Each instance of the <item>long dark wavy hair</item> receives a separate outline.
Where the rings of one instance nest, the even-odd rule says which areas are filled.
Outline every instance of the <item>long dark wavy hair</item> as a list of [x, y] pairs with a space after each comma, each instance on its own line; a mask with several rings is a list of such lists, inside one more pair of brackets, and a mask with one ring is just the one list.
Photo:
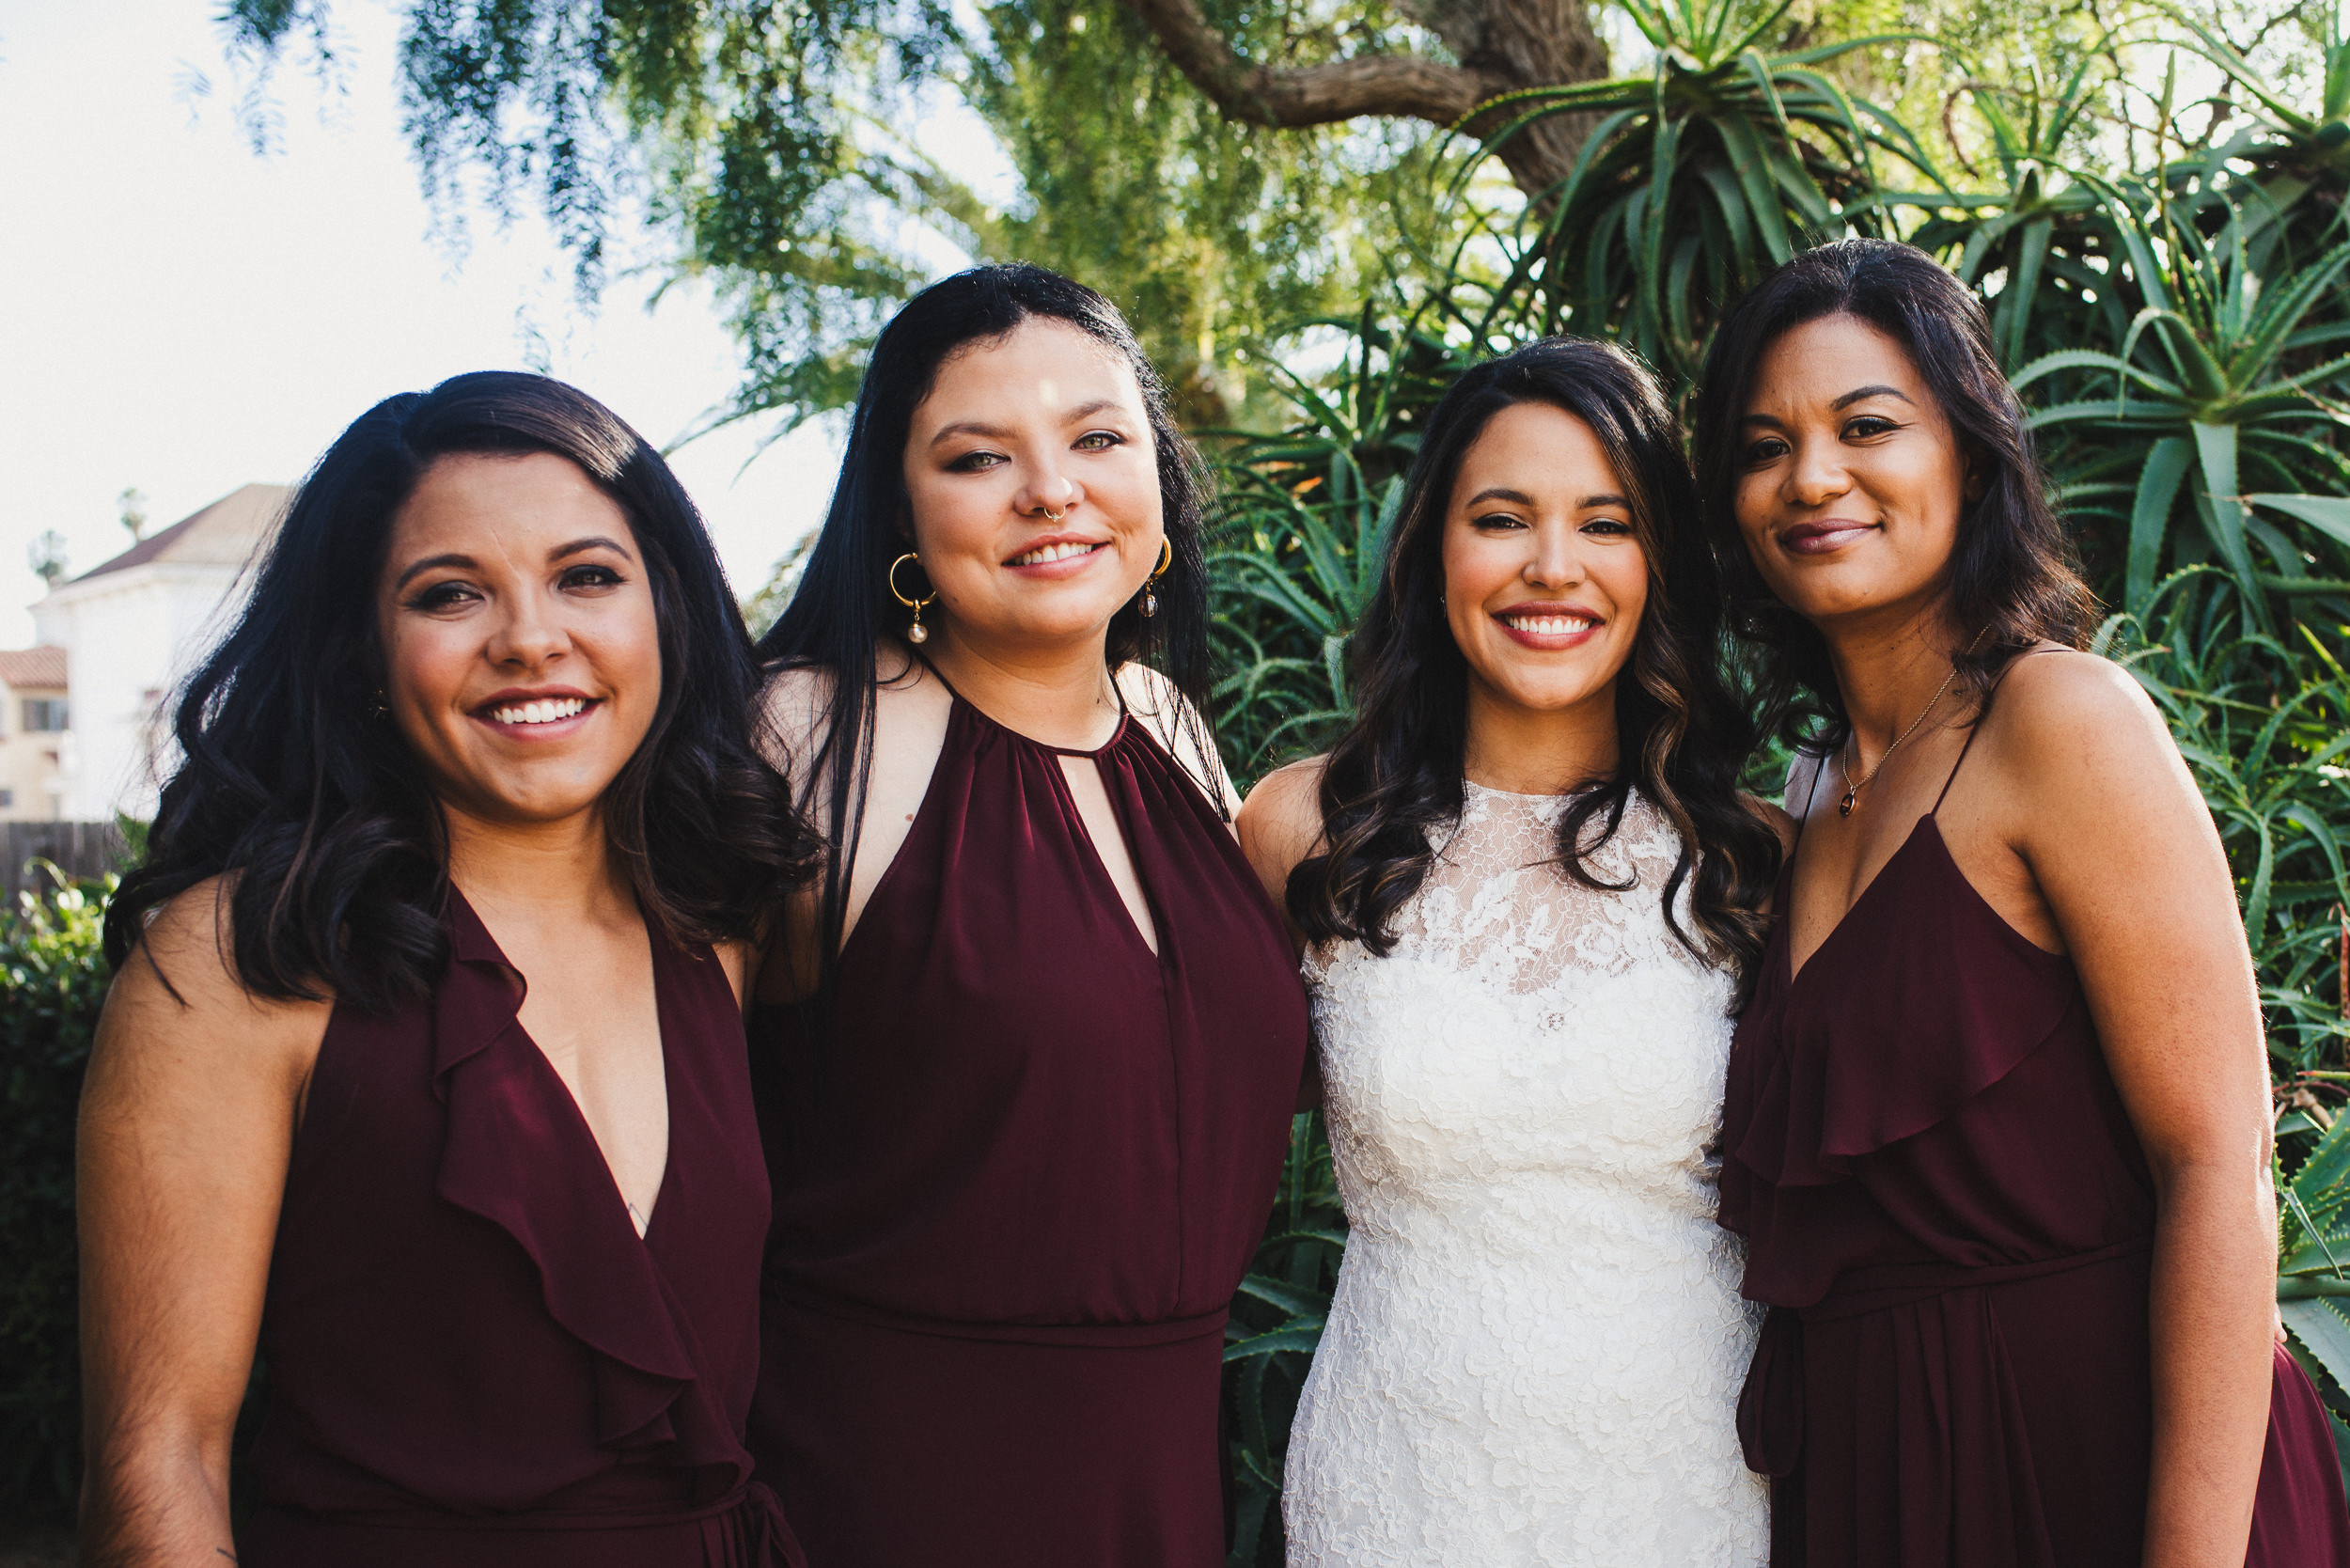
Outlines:
[[[786, 610], [759, 645], [773, 668], [809, 667], [831, 675], [828, 707], [806, 760], [802, 788], [822, 791], [811, 811], [831, 846], [819, 922], [822, 975], [833, 973], [870, 765], [879, 645], [903, 631], [909, 616], [889, 590], [889, 568], [911, 545], [912, 512], [902, 467], [913, 414], [932, 392], [942, 365], [969, 347], [1000, 341], [1031, 318], [1062, 322], [1083, 332], [1129, 367], [1139, 384], [1155, 452], [1165, 532], [1173, 551], [1169, 569], [1157, 582], [1158, 613], [1146, 619], [1133, 602], [1118, 610], [1108, 628], [1105, 661], [1111, 669], [1139, 659], [1162, 671], [1187, 701], [1184, 738], [1201, 760], [1216, 756], [1207, 719], [1211, 682], [1202, 531], [1205, 480], [1198, 456], [1173, 421], [1166, 387], [1115, 306], [1090, 289], [1034, 265], [1017, 263], [977, 267], [947, 278], [912, 298], [881, 333], [865, 373], [831, 507]], [[1198, 780], [1210, 800], [1222, 805], [1220, 780]]]
[[1765, 727], [1794, 745], [1824, 755], [1844, 741], [1849, 726], [1824, 637], [1810, 622], [1778, 600], [1754, 564], [1736, 522], [1735, 500], [1747, 441], [1743, 422], [1758, 366], [1775, 342], [1796, 327], [1834, 315], [1848, 315], [1886, 334], [1904, 348], [1985, 481], [1982, 495], [1963, 510], [1945, 590], [1950, 616], [1960, 629], [1984, 629], [1972, 651], [1955, 651], [1959, 681], [1980, 696], [2014, 654], [2042, 641], [2084, 648], [2095, 625], [2096, 602], [2080, 577], [2076, 552], [2049, 499], [2019, 400], [1998, 365], [1986, 313], [1976, 296], [1925, 252], [1890, 240], [1851, 239], [1817, 247], [1784, 263], [1742, 299], [1723, 320], [1710, 350], [1693, 409], [1696, 463], [1707, 526], [1721, 563], [1732, 630], [1755, 647]]
[[645, 739], [604, 792], [601, 812], [648, 921], [677, 942], [748, 939], [765, 930], [785, 889], [812, 867], [813, 839], [792, 813], [788, 788], [753, 742], [760, 678], [751, 643], [697, 511], [654, 447], [597, 401], [569, 385], [530, 374], [482, 371], [384, 400], [352, 423], [299, 485], [239, 619], [182, 691], [172, 731], [184, 760], [164, 788], [145, 862], [126, 877], [106, 914], [105, 952], [120, 966], [158, 906], [208, 877], [229, 873], [233, 970], [247, 991], [268, 997], [333, 998], [376, 1012], [431, 988], [446, 962], [446, 839], [441, 807], [410, 746], [380, 707], [386, 672], [375, 604], [395, 519], [429, 468], [449, 455], [555, 453], [580, 467], [625, 512], [646, 567], [659, 627], [662, 695]]
[[[1326, 760], [1319, 791], [1327, 851], [1301, 862], [1287, 884], [1289, 911], [1313, 939], [1353, 939], [1383, 956], [1393, 945], [1390, 921], [1419, 886], [1463, 812], [1467, 666], [1443, 610], [1442, 540], [1452, 490], [1464, 458], [1496, 413], [1519, 403], [1547, 403], [1585, 422], [1606, 450], [1622, 486], [1647, 566], [1649, 595], [1626, 666], [1614, 686], [1619, 759], [1611, 775], [1574, 793], [1558, 827], [1557, 865], [1587, 887], [1624, 890], [1594, 876], [1586, 860], [1617, 832], [1635, 788], [1671, 821], [1682, 850], [1660, 892], [1668, 925], [1690, 951], [1749, 980], [1763, 948], [1767, 922], [1758, 912], [1778, 871], [1778, 836], [1741, 796], [1737, 783], [1756, 731], [1719, 671], [1719, 591], [1677, 424], [1652, 375], [1620, 349], [1585, 339], [1548, 337], [1468, 371], [1432, 414], [1405, 487], [1379, 589], [1366, 609], [1353, 650], [1357, 717]], [[1684, 884], [1691, 884], [1691, 931], [1684, 928], [1673, 906]]]

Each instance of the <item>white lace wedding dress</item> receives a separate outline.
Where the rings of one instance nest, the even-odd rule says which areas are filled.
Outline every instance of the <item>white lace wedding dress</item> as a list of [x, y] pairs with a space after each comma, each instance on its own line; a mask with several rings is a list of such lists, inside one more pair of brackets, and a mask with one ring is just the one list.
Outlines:
[[1283, 1507], [1292, 1568], [1498, 1568], [1518, 1563], [1623, 1568], [1750, 1568], [1768, 1558], [1766, 1485], [1744, 1466], [1732, 1418], [1760, 1318], [1740, 1300], [1737, 1244], [1714, 1224], [1716, 1138], [1730, 1033], [1731, 980], [1696, 963], [1665, 926], [1659, 894], [1679, 851], [1670, 823], [1638, 796], [1591, 868], [1609, 882], [1636, 871], [1638, 886], [1621, 894], [1585, 889], [1550, 866], [1560, 801], [1469, 787], [1462, 824], [1394, 925], [1400, 941], [1386, 959], [1349, 942], [1308, 957], [1336, 1171], [1352, 1231], [1334, 1301], [1291, 1436]]

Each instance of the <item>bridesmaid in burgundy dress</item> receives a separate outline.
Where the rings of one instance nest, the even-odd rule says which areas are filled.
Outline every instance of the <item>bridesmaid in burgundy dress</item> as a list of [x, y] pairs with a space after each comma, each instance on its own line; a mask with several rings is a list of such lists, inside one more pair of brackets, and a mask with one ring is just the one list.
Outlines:
[[[492, 372], [379, 404], [340, 438], [295, 496], [240, 623], [196, 678], [177, 715], [183, 764], [164, 791], [148, 857], [109, 909], [107, 945], [118, 972], [88, 1073], [80, 1140], [88, 1465], [82, 1561], [110, 1568], [241, 1560], [254, 1568], [776, 1568], [803, 1561], [742, 1440], [757, 1369], [758, 1265], [769, 1209], [739, 1003], [753, 940], [810, 855], [783, 783], [750, 742], [758, 665], [699, 519], [654, 450], [595, 401], [543, 378]], [[258, 1344], [269, 1374], [249, 1510], [231, 1544], [227, 1450]]]
[[2152, 703], [2120, 668], [2080, 651], [2092, 608], [2072, 568], [1978, 302], [1922, 253], [1884, 241], [1848, 241], [1798, 257], [1737, 306], [1716, 337], [1698, 415], [1699, 448], [1716, 535], [1777, 694], [1824, 712], [1788, 788], [1801, 833], [1780, 881], [1774, 944], [1731, 1049], [1720, 1218], [1749, 1240], [1746, 1294], [1772, 1309], [1738, 1411], [1748, 1464], [1774, 1478], [1778, 1568], [2094, 1568], [2350, 1565], [2350, 1529], [2326, 1414], [2280, 1339], [2272, 1298], [2276, 1241], [2261, 1013], [2226, 863], [2208, 815]]
[[824, 894], [791, 906], [794, 940], [763, 977], [755, 1058], [773, 1077], [765, 1107], [776, 1199], [753, 1446], [818, 1568], [1215, 1568], [1226, 1553], [1217, 1399], [1226, 1312], [1265, 1225], [1305, 1061], [1306, 1005], [1286, 934], [1229, 830], [1230, 795], [1197, 707], [1204, 677], [1204, 583], [1193, 472], [1156, 381], [1116, 310], [1092, 291], [1033, 267], [989, 267], [949, 278], [908, 303], [876, 345], [830, 518], [767, 651], [782, 660], [774, 701], [838, 845]]

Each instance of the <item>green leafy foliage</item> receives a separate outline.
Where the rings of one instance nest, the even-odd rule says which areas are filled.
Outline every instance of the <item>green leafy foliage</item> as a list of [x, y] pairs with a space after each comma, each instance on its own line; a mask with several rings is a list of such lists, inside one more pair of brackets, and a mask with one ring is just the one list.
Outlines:
[[[2116, 351], [2077, 347], [2047, 353], [2015, 375], [2019, 390], [2059, 371], [2110, 374], [2109, 395], [2058, 403], [2034, 414], [2035, 427], [2091, 420], [2148, 453], [2133, 499], [2123, 601], [2135, 609], [2146, 604], [2180, 486], [2191, 466], [2201, 483], [2189, 493], [2207, 539], [2245, 589], [2244, 603], [2257, 623], [2270, 621], [2267, 589], [2341, 595], [2346, 529], [2311, 519], [2285, 495], [2277, 509], [2305, 525], [2293, 539], [2255, 518], [2242, 493], [2251, 474], [2278, 491], [2339, 486], [2350, 478], [2350, 465], [2326, 439], [2335, 413], [2328, 390], [2350, 367], [2350, 356], [2333, 355], [2301, 369], [2290, 365], [2295, 353], [2350, 335], [2350, 327], [2304, 329], [2304, 320], [2329, 298], [2350, 260], [2350, 237], [2269, 284], [2254, 258], [2275, 241], [2275, 215], [2264, 196], [2239, 206], [2221, 201], [2218, 232], [2206, 238], [2196, 223], [2214, 182], [2205, 168], [2148, 215], [2119, 192], [2107, 203], [2130, 274], [2144, 299]], [[2313, 548], [2325, 549], [2326, 576], [2312, 582]], [[2264, 546], [2272, 569], [2264, 575], [2253, 559], [2254, 546]]]
[[1290, 1425], [1330, 1303], [1347, 1231], [1321, 1116], [1317, 1113], [1293, 1119], [1290, 1152], [1264, 1241], [1233, 1305], [1224, 1355], [1227, 1400], [1235, 1417], [1230, 1457], [1238, 1499], [1232, 1568], [1274, 1568], [1283, 1560], [1278, 1505]]
[[1533, 231], [1512, 281], [1528, 284], [1525, 299], [1538, 329], [1610, 336], [1684, 381], [1695, 375], [1716, 310], [1803, 247], [1848, 230], [1888, 232], [1875, 161], [1881, 155], [1931, 176], [1931, 160], [1916, 137], [1882, 108], [1855, 100], [1819, 66], [1894, 39], [1894, 35], [1865, 37], [1788, 52], [1772, 52], [1766, 43], [1782, 26], [1794, 0], [1761, 13], [1740, 0], [1618, 0], [1656, 53], [1647, 75], [1529, 91], [1502, 102], [1517, 112], [1486, 144], [1487, 149], [1527, 126], [1559, 115], [1595, 119], [1574, 172], [1552, 197], [1535, 203]]
[[[2265, 633], [2244, 631], [2235, 585], [2216, 567], [2183, 571], [2159, 588], [2142, 618], [2116, 617], [2100, 635], [2099, 650], [2122, 662], [2160, 707], [2210, 808], [2235, 877], [2266, 1016], [2272, 1063], [2281, 1078], [2342, 1064], [2350, 1043], [2350, 1017], [2342, 1008], [2341, 911], [2350, 904], [2350, 685], [2334, 647], [2304, 626], [2297, 648]], [[2330, 1201], [2350, 1201], [2349, 1188]]]
[[1281, 758], [1326, 745], [1351, 712], [1345, 660], [1346, 640], [1377, 584], [1385, 538], [1402, 499], [1402, 478], [1418, 447], [1418, 425], [1470, 359], [1421, 320], [1387, 326], [1368, 314], [1350, 324], [1355, 351], [1343, 370], [1319, 386], [1280, 371], [1280, 383], [1303, 417], [1295, 429], [1276, 437], [1232, 437], [1219, 453], [1223, 490], [1210, 561], [1214, 593], [1213, 633], [1225, 674], [1216, 691], [1222, 744], [1238, 779], [1250, 782]]
[[101, 949], [101, 910], [115, 883], [111, 876], [102, 884], [63, 882], [44, 896], [25, 893], [16, 912], [0, 917], [0, 1127], [8, 1156], [0, 1162], [0, 1513], [70, 1505], [78, 1484], [80, 1423], [73, 1175], [73, 1131], [83, 1072], [108, 980]]
[[[535, 206], [574, 259], [585, 292], [637, 259], [619, 253], [620, 235], [651, 235], [662, 272], [714, 286], [744, 354], [744, 379], [713, 420], [772, 413], [785, 423], [853, 401], [867, 347], [895, 306], [963, 254], [985, 260], [1028, 259], [1098, 284], [1128, 312], [1191, 423], [1230, 423], [1261, 387], [1247, 356], [1280, 326], [1347, 304], [1379, 280], [1406, 224], [1443, 227], [1417, 158], [1437, 128], [1393, 119], [1277, 130], [1232, 123], [1188, 85], [1129, 7], [1113, 0], [1005, 0], [959, 9], [942, 0], [406, 0], [399, 74], [408, 133], [437, 211], [456, 227], [477, 204], [500, 213]], [[1325, 0], [1273, 7], [1205, 0], [1205, 16], [1230, 46], [1284, 68], [1411, 47], [1418, 33], [1380, 0]], [[231, 55], [267, 66], [286, 52], [329, 50], [331, 0], [227, 0], [220, 9]], [[987, 143], [1010, 166], [955, 154]]]

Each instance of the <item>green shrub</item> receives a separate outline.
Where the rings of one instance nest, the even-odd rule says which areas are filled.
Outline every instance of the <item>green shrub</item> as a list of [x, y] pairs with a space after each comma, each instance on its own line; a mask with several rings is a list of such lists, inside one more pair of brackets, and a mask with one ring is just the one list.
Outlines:
[[63, 882], [47, 895], [22, 894], [19, 910], [0, 918], [0, 1513], [70, 1505], [78, 1485], [80, 1422], [73, 1172], [74, 1124], [83, 1073], [108, 980], [101, 948], [101, 910], [115, 883], [111, 876], [104, 884]]

